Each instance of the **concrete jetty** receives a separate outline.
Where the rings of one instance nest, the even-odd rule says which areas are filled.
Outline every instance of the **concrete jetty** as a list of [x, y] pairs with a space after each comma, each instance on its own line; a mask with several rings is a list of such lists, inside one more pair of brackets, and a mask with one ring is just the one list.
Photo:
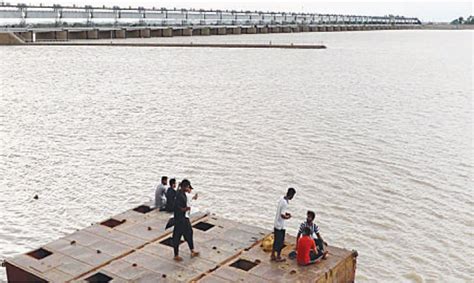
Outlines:
[[[174, 261], [171, 240], [172, 229], [164, 230], [170, 214], [153, 210], [147, 205], [141, 205], [52, 242], [30, 252], [5, 260], [8, 282], [194, 282], [354, 282], [357, 252], [330, 246], [328, 258], [314, 265], [302, 267], [297, 265], [295, 261], [290, 259], [282, 263], [271, 262], [269, 252], [264, 251], [262, 244], [264, 239], [271, 234], [270, 230], [230, 220], [208, 213], [196, 213], [191, 216], [191, 221], [194, 228], [194, 238], [195, 246], [201, 253], [199, 257], [191, 258], [185, 242], [180, 248], [184, 261], [179, 263]], [[282, 254], [286, 256], [294, 249], [295, 238], [288, 234]]]
[[304, 44], [242, 44], [238, 43], [234, 44], [202, 43], [137, 43], [115, 42], [101, 42], [103, 43], [95, 42], [69, 42], [65, 43], [59, 42], [42, 42], [40, 43], [28, 43], [22, 45], [31, 46], [92, 46], [125, 47], [164, 47], [187, 48], [234, 48], [245, 49], [254, 48], [263, 49], [261, 48], [270, 49], [326, 49], [326, 45]]

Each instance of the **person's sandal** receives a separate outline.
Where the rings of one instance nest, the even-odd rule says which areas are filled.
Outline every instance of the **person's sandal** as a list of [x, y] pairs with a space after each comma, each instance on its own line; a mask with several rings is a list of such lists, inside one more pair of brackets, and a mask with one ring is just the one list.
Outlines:
[[275, 260], [277, 262], [285, 262], [286, 260], [286, 258], [277, 257]]
[[174, 259], [175, 261], [179, 262], [183, 261], [183, 258], [179, 256], [175, 256]]
[[193, 258], [199, 256], [200, 253], [198, 252], [191, 252], [191, 258]]

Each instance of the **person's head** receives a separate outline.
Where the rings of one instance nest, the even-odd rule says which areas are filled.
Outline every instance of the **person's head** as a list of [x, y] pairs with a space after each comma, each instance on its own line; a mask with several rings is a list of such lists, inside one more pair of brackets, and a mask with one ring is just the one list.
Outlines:
[[168, 177], [166, 176], [162, 176], [161, 179], [161, 184], [166, 185], [167, 185], [168, 179]]
[[191, 192], [192, 188], [190, 181], [186, 179], [183, 179], [180, 184], [180, 188], [183, 192], [187, 193]]
[[171, 188], [175, 189], [176, 187], [176, 180], [177, 179], [174, 178], [170, 179], [169, 184]]
[[296, 193], [296, 190], [293, 188], [289, 188], [286, 195], [287, 199], [290, 200], [293, 198]]
[[310, 228], [309, 227], [305, 227], [303, 230], [303, 235], [305, 236], [309, 236], [311, 232]]
[[315, 213], [312, 211], [307, 211], [307, 222], [310, 223], [314, 221], [315, 217]]

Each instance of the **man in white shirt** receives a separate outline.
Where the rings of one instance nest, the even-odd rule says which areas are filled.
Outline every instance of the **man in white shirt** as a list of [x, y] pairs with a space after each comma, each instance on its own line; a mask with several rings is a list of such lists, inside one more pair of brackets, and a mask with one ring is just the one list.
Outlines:
[[289, 188], [286, 195], [279, 200], [274, 224], [274, 242], [272, 251], [271, 256], [271, 260], [274, 261], [281, 262], [285, 260], [285, 259], [281, 257], [281, 251], [284, 245], [286, 231], [285, 228], [285, 221], [291, 218], [291, 214], [287, 212], [287, 208], [290, 200], [293, 198], [297, 191], [293, 188]]
[[168, 180], [168, 177], [166, 176], [162, 176], [161, 181], [161, 183], [156, 187], [155, 194], [155, 209], [164, 210], [166, 205], [166, 192]]

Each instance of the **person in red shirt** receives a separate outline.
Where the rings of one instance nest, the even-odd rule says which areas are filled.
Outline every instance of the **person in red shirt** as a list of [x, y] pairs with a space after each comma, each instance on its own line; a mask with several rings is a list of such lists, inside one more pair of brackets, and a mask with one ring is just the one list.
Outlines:
[[321, 257], [322, 256], [318, 257], [317, 258], [318, 252], [316, 248], [315, 242], [310, 236], [311, 231], [309, 227], [305, 227], [303, 230], [303, 236], [298, 240], [297, 249], [297, 261], [299, 265], [307, 265], [318, 262], [318, 261]]

